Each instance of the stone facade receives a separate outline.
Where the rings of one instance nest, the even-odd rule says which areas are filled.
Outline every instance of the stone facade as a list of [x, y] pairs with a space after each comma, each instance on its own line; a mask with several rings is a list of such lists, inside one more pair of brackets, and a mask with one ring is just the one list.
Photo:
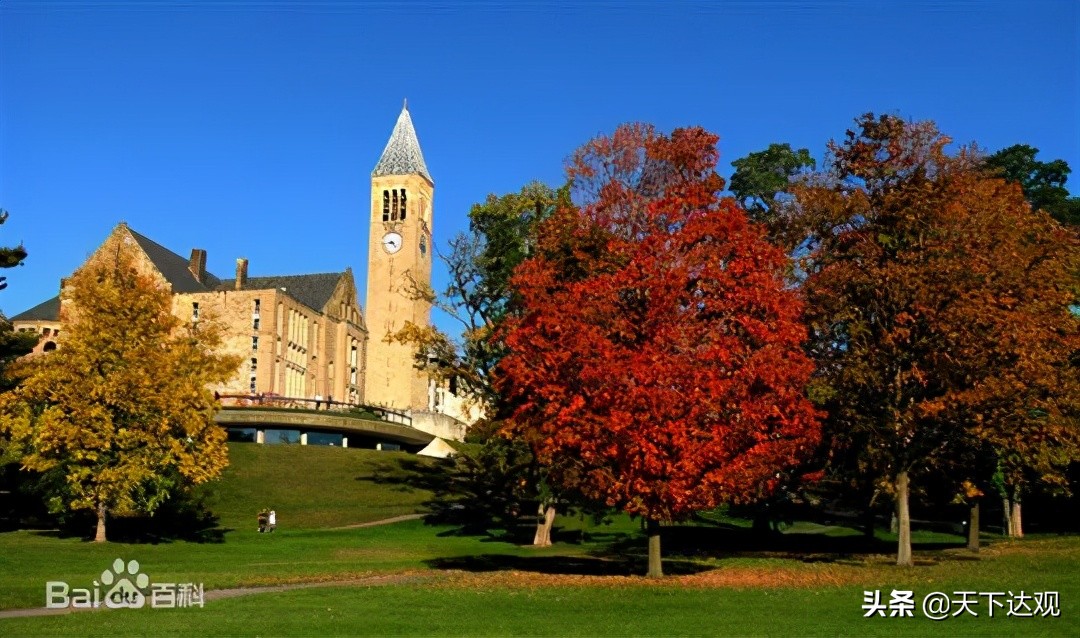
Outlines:
[[[371, 403], [395, 409], [427, 409], [429, 405], [428, 381], [414, 368], [414, 349], [406, 345], [388, 342], [387, 338], [405, 326], [407, 322], [426, 327], [430, 320], [431, 304], [416, 298], [413, 292], [417, 286], [430, 288], [431, 270], [431, 206], [433, 185], [421, 176], [416, 174], [404, 176], [373, 177], [372, 187], [366, 318], [370, 334], [366, 394]], [[405, 219], [400, 219], [401, 211], [386, 216], [391, 218], [384, 221], [385, 202], [398, 196], [397, 207], [401, 206], [402, 193], [405, 201]]]
[[[120, 223], [86, 263], [112, 258], [120, 250], [132, 256], [136, 268], [172, 290], [172, 312], [183, 321], [219, 321], [226, 332], [222, 351], [241, 356], [241, 363], [231, 381], [212, 389], [224, 395], [272, 395], [300, 399], [328, 399], [356, 404], [364, 403], [364, 361], [367, 339], [351, 271], [313, 275], [248, 278], [246, 259], [238, 260], [236, 279], [224, 281], [205, 270], [206, 252], [195, 248], [187, 261]], [[62, 281], [58, 317], [48, 322], [21, 314], [11, 319], [16, 330], [41, 330], [48, 326], [54, 336], [70, 312]]]

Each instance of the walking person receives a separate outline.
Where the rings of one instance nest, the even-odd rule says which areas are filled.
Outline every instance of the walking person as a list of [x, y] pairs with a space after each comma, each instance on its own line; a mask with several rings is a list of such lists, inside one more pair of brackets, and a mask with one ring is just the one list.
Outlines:
[[269, 514], [265, 507], [257, 514], [258, 528], [259, 533], [264, 533], [267, 529], [268, 524], [269, 520]]
[[276, 528], [277, 519], [275, 510], [270, 510], [268, 517], [268, 531], [273, 532]]

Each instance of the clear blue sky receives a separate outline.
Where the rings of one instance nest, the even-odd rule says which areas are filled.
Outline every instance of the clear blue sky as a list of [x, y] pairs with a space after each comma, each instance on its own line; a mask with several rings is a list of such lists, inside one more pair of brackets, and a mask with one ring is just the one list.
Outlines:
[[[1080, 173], [1080, 4], [1074, 1], [816, 2], [561, 2], [523, 5], [507, 2], [42, 2], [0, 0], [0, 205], [12, 214], [0, 231], [2, 244], [24, 242], [30, 254], [25, 266], [7, 271], [9, 287], [0, 293], [0, 309], [10, 316], [57, 294], [59, 279], [71, 273], [120, 221], [186, 257], [194, 246], [207, 249], [212, 273], [231, 278], [237, 256], [250, 258], [252, 276], [354, 270], [363, 300], [370, 175], [406, 97], [435, 186], [434, 227], [438, 244], [465, 227], [468, 208], [488, 194], [513, 191], [533, 179], [559, 184], [564, 157], [591, 137], [627, 121], [648, 121], [662, 129], [699, 124], [720, 134], [722, 174], [730, 175], [730, 161], [775, 142], [789, 142], [822, 156], [827, 139], [842, 136], [854, 117], [870, 110], [935, 121], [959, 142], [977, 141], [991, 151], [1022, 141], [1042, 149], [1041, 159], [1063, 158]], [[1080, 193], [1080, 175], [1075, 175], [1070, 190]]]

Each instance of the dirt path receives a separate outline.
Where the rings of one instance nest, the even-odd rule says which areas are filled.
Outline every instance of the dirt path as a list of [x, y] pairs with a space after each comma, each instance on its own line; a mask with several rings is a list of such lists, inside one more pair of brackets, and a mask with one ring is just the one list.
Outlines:
[[363, 528], [384, 525], [413, 520], [423, 519], [424, 514], [408, 514], [380, 520], [363, 523], [359, 523], [336, 527], [328, 529], [335, 530]]

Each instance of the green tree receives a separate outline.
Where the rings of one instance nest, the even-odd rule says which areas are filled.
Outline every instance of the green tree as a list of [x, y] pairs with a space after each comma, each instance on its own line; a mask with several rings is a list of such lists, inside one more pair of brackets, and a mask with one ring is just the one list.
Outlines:
[[[559, 203], [568, 204], [567, 188], [555, 189], [534, 181], [517, 192], [498, 196], [493, 194], [471, 208], [469, 233], [460, 233], [449, 242], [449, 254], [440, 254], [451, 279], [441, 295], [417, 287], [412, 294], [426, 298], [456, 320], [463, 330], [460, 341], [432, 326], [405, 325], [392, 339], [416, 346], [416, 366], [443, 383], [453, 380], [459, 394], [483, 407], [488, 424], [473, 428], [472, 438], [479, 440], [480, 448], [460, 453], [453, 485], [460, 493], [489, 494], [492, 506], [477, 507], [481, 499], [466, 499], [464, 514], [475, 517], [478, 523], [506, 524], [509, 510], [520, 513], [523, 501], [536, 500], [540, 507], [535, 544], [550, 545], [550, 531], [555, 515], [557, 496], [546, 488], [542, 471], [522, 441], [508, 441], [498, 430], [504, 407], [492, 381], [492, 372], [506, 351], [497, 329], [512, 310], [512, 291], [508, 283], [515, 269], [532, 252], [537, 224], [550, 215]], [[503, 468], [501, 472], [478, 470], [486, 466]], [[491, 513], [496, 510], [503, 512], [497, 517]]]
[[207, 320], [186, 324], [171, 313], [171, 294], [151, 277], [137, 272], [129, 255], [121, 252], [114, 261], [87, 264], [68, 281], [62, 306], [67, 334], [60, 350], [26, 362], [22, 385], [0, 397], [0, 432], [20, 450], [23, 469], [44, 473], [44, 484], [53, 486], [49, 505], [56, 511], [90, 509], [97, 516], [96, 542], [106, 541], [106, 516], [150, 513], [180, 489], [216, 478], [227, 464], [226, 433], [212, 418], [219, 406], [206, 384], [227, 381], [237, 369], [239, 359], [215, 354], [221, 343], [221, 328]]
[[1025, 144], [1017, 144], [998, 151], [985, 159], [985, 166], [1008, 181], [1019, 183], [1027, 200], [1034, 210], [1044, 210], [1060, 222], [1067, 225], [1080, 226], [1080, 198], [1070, 197], [1065, 185], [1071, 170], [1067, 162], [1061, 159], [1045, 162], [1035, 159], [1040, 150]]
[[[41, 336], [35, 332], [16, 332], [6, 317], [0, 314], [0, 392], [5, 392], [16, 385], [16, 380], [9, 377], [7, 370], [14, 361], [32, 351]], [[10, 493], [15, 493], [20, 485], [17, 469], [18, 461], [16, 452], [0, 438], [0, 490]], [[0, 247], [0, 268], [11, 268], [22, 264], [27, 255], [25, 248], [21, 245], [14, 247]], [[6, 210], [0, 209], [0, 225], [6, 222], [9, 215]], [[0, 291], [7, 287], [6, 278], [0, 276]], [[4, 516], [7, 512], [0, 512]]]
[[[0, 268], [9, 268], [21, 265], [27, 256], [25, 248], [21, 244], [16, 247], [0, 247]], [[7, 221], [9, 214], [6, 210], [0, 209], [0, 226]], [[6, 277], [0, 277], [0, 290], [7, 288]]]
[[[32, 351], [39, 338], [38, 334], [29, 332], [23, 333], [15, 332], [10, 322], [0, 314], [0, 390], [10, 388], [10, 383], [3, 374], [4, 370], [16, 359]], [[0, 268], [10, 268], [22, 265], [27, 255], [25, 248], [21, 245], [14, 247], [0, 247]], [[7, 221], [9, 214], [6, 210], [0, 209], [0, 226]], [[6, 277], [0, 277], [0, 291], [7, 287]]]
[[793, 150], [789, 144], [772, 143], [765, 151], [754, 152], [732, 162], [735, 169], [728, 188], [743, 206], [751, 220], [766, 224], [774, 237], [778, 230], [778, 203], [788, 192], [792, 178], [816, 167], [815, 161], [806, 148]]
[[497, 196], [491, 193], [483, 203], [474, 204], [469, 213], [470, 227], [468, 233], [460, 233], [449, 241], [450, 253], [438, 255], [448, 268], [450, 282], [440, 296], [432, 290], [414, 289], [412, 294], [428, 299], [460, 324], [463, 338], [459, 341], [433, 327], [408, 324], [391, 338], [418, 346], [416, 366], [438, 379], [456, 379], [462, 394], [471, 395], [487, 409], [489, 416], [497, 416], [499, 411], [498, 396], [491, 383], [491, 373], [504, 353], [504, 346], [495, 335], [498, 327], [510, 311], [511, 291], [508, 282], [514, 270], [529, 254], [535, 240], [535, 229], [538, 222], [549, 216], [559, 203], [568, 201], [567, 188], [557, 189], [533, 181], [518, 192]]

